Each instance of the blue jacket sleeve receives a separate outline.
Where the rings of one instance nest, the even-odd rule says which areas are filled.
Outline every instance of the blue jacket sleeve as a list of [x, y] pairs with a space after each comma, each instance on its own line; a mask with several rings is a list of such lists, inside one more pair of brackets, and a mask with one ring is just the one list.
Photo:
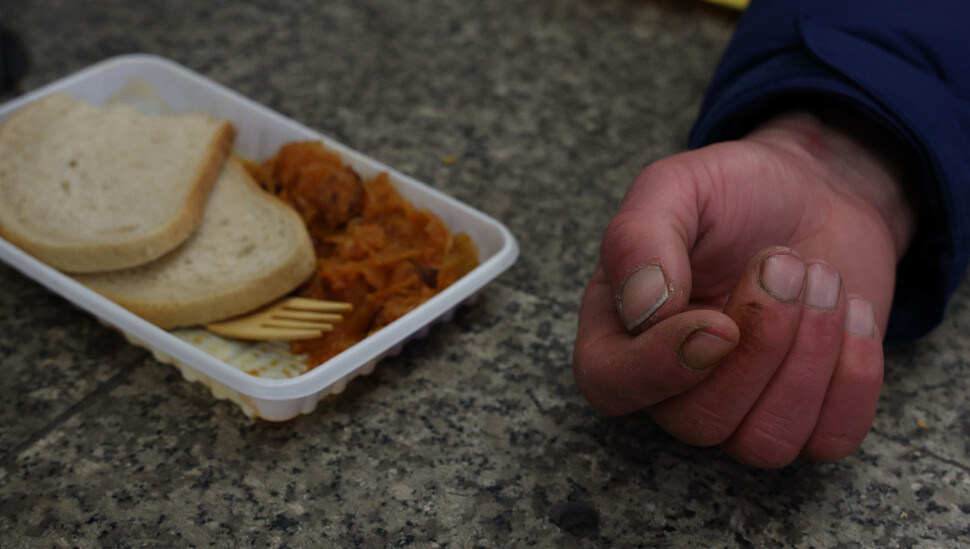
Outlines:
[[964, 277], [970, 251], [970, 31], [970, 0], [754, 0], [745, 12], [715, 74], [690, 137], [690, 147], [740, 137], [763, 117], [766, 105], [777, 104], [787, 97], [819, 96], [845, 104], [883, 128], [911, 150], [918, 165], [916, 185], [921, 196], [923, 210], [914, 241], [898, 265], [896, 290], [886, 338], [887, 344], [913, 339], [933, 329], [941, 321], [948, 301]]

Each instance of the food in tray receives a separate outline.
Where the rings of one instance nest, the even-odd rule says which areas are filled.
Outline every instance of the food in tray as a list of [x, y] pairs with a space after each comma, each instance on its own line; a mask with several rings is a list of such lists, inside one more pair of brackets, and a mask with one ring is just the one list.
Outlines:
[[164, 329], [201, 325], [245, 314], [288, 294], [351, 303], [354, 309], [322, 337], [290, 342], [289, 350], [312, 369], [423, 303], [478, 266], [478, 249], [468, 234], [454, 233], [434, 214], [411, 204], [392, 186], [386, 172], [365, 179], [319, 141], [288, 143], [265, 162], [245, 161], [230, 154], [235, 131], [232, 124], [202, 115], [144, 115], [126, 106], [94, 107], [60, 92], [37, 101], [11, 117], [0, 130], [0, 235], [95, 291]]
[[[5, 238], [0, 238], [0, 260], [121, 332], [132, 344], [149, 350], [157, 361], [175, 366], [185, 379], [208, 387], [215, 398], [233, 401], [248, 416], [281, 422], [312, 411], [323, 398], [341, 393], [356, 377], [369, 374], [384, 359], [395, 354], [412, 339], [424, 337], [431, 325], [449, 319], [455, 310], [471, 302], [493, 279], [512, 265], [518, 256], [516, 239], [500, 222], [407, 176], [388, 173], [394, 188], [417, 206], [430, 208], [455, 231], [469, 234], [478, 248], [480, 265], [414, 311], [384, 327], [323, 364], [307, 364], [307, 357], [293, 353], [287, 340], [257, 341], [219, 336], [201, 325], [164, 330], [139, 318], [58, 271]], [[52, 93], [66, 93], [97, 105], [128, 105], [147, 115], [169, 116], [174, 112], [201, 112], [232, 122], [239, 133], [231, 149], [259, 162], [271, 157], [286, 142], [320, 140], [330, 149], [331, 143], [319, 133], [171, 61], [151, 55], [136, 54], [111, 58], [34, 90], [0, 106], [0, 125]], [[367, 179], [386, 169], [377, 161], [333, 143], [333, 150], [340, 151], [344, 161]], [[0, 194], [0, 207], [7, 196]]]
[[353, 308], [333, 330], [313, 339], [293, 341], [289, 345], [295, 354], [307, 356], [307, 363], [312, 366], [323, 362], [405, 314], [453, 283], [478, 265], [478, 249], [466, 233], [453, 234], [443, 221], [428, 210], [417, 208], [401, 196], [391, 184], [386, 173], [365, 179], [344, 163], [337, 153], [327, 150], [318, 142], [297, 142], [285, 145], [271, 158], [262, 163], [249, 163], [249, 168], [260, 185], [294, 207], [303, 219], [313, 240], [317, 258], [317, 269], [297, 292], [299, 296], [353, 303]]
[[201, 220], [205, 201], [231, 149], [235, 131], [230, 123], [199, 114], [159, 117], [142, 115], [132, 108], [121, 106], [98, 108], [59, 92], [37, 101], [12, 116], [0, 129], [0, 235], [53, 267], [70, 272], [90, 272], [125, 268], [158, 258], [186, 240]]

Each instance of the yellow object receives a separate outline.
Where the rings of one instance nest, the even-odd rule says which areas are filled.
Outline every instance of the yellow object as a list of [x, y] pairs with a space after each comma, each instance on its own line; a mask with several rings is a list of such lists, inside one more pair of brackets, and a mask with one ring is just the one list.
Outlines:
[[706, 0], [708, 2], [732, 8], [742, 10], [748, 6], [749, 0]]

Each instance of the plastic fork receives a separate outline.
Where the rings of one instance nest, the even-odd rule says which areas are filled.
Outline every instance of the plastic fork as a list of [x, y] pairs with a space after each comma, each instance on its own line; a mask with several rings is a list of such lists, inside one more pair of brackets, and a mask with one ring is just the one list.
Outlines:
[[325, 332], [333, 331], [333, 323], [342, 320], [341, 313], [352, 312], [353, 306], [348, 303], [298, 297], [287, 297], [247, 315], [205, 325], [206, 329], [219, 335], [238, 339], [262, 341], [271, 340], [295, 340], [319, 337]]

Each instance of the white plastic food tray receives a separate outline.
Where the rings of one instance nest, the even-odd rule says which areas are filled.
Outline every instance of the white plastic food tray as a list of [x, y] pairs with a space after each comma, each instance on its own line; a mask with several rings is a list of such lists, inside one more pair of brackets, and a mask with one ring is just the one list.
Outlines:
[[341, 392], [351, 378], [371, 372], [380, 359], [397, 353], [408, 340], [425, 335], [432, 324], [450, 319], [455, 309], [475, 298], [482, 288], [516, 262], [519, 252], [516, 240], [503, 224], [464, 204], [167, 59], [151, 55], [133, 54], [108, 59], [0, 106], [0, 124], [13, 112], [45, 95], [62, 91], [99, 106], [113, 101], [132, 104], [147, 112], [201, 112], [233, 122], [238, 130], [235, 151], [257, 161], [270, 157], [283, 143], [300, 140], [320, 140], [365, 177], [387, 171], [393, 185], [415, 205], [434, 211], [454, 232], [467, 232], [477, 245], [481, 265], [429, 301], [330, 360], [306, 372], [290, 372], [271, 380], [251, 373], [251, 362], [272, 353], [287, 353], [285, 344], [244, 346], [190, 331], [165, 331], [118, 306], [0, 238], [0, 259], [126, 335], [129, 340], [152, 351], [159, 360], [177, 366], [187, 380], [205, 383], [216, 397], [235, 401], [247, 415], [281, 422], [314, 410], [320, 398]]

